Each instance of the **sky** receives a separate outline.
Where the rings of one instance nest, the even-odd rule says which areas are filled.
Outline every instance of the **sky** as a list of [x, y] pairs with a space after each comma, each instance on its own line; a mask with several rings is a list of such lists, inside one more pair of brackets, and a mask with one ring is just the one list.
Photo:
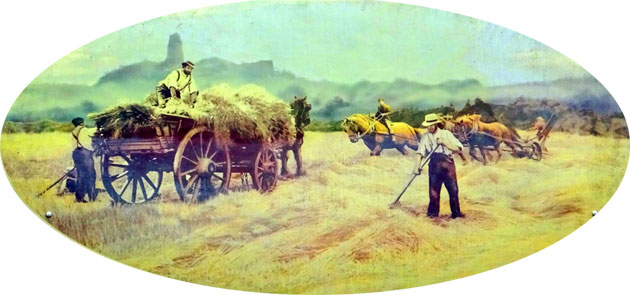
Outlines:
[[37, 78], [37, 82], [92, 84], [103, 74], [120, 66], [145, 60], [160, 61], [165, 58], [169, 34], [179, 33], [182, 39], [186, 59], [196, 61], [210, 57], [218, 57], [239, 63], [263, 60], [272, 60], [276, 69], [289, 71], [304, 78], [351, 84], [362, 80], [377, 81], [392, 81], [399, 78], [430, 84], [435, 84], [450, 80], [475, 79], [488, 86], [549, 80], [570, 77], [583, 77], [589, 75], [581, 67], [560, 53], [530, 38], [505, 28], [472, 18], [438, 10], [402, 4], [366, 1], [342, 2], [265, 2], [227, 4], [183, 12], [154, 19], [120, 30], [89, 43], [59, 60]]

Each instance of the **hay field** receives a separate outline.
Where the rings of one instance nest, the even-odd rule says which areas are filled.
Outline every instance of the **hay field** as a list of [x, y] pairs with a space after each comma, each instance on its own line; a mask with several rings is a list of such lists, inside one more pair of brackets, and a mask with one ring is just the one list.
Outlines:
[[[629, 140], [556, 133], [552, 133], [547, 145], [550, 152], [541, 162], [504, 155], [502, 162], [486, 166], [475, 162], [465, 165], [456, 160], [460, 190], [460, 204], [467, 218], [451, 220], [447, 193], [442, 191], [441, 217], [433, 220], [425, 217], [428, 200], [428, 182], [426, 174], [418, 177], [403, 198], [401, 208], [390, 210], [387, 206], [407, 181], [413, 165], [413, 155], [403, 156], [392, 150], [385, 151], [381, 157], [371, 157], [363, 144], [351, 144], [343, 133], [306, 133], [303, 151], [308, 176], [279, 183], [274, 191], [265, 195], [252, 191], [231, 193], [202, 204], [192, 205], [177, 202], [171, 174], [166, 174], [161, 199], [155, 203], [133, 206], [111, 207], [107, 194], [101, 194], [96, 203], [76, 204], [70, 194], [58, 198], [52, 191], [40, 198], [31, 197], [54, 179], [66, 167], [71, 165], [69, 135], [60, 133], [3, 134], [1, 142], [3, 163], [12, 184], [25, 203], [41, 218], [47, 210], [55, 213], [52, 219], [43, 219], [69, 237], [106, 256], [138, 268], [177, 279], [224, 288], [264, 292], [291, 293], [354, 293], [409, 288], [463, 277], [491, 269], [525, 257], [559, 240], [589, 220], [592, 210], [600, 210], [616, 190], [625, 172], [630, 144]], [[233, 182], [241, 182], [235, 175]]]

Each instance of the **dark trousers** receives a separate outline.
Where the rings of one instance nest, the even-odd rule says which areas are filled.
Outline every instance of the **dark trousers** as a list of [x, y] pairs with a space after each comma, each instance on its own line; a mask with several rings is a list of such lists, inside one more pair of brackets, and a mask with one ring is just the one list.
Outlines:
[[[158, 94], [157, 100], [157, 104], [159, 105], [168, 102], [168, 101], [171, 97], [172, 99], [170, 89], [163, 84], [157, 87], [157, 96]], [[181, 94], [179, 90], [175, 90], [177, 98], [181, 98]]]
[[[171, 98], [171, 94], [170, 89], [163, 84], [159, 86], [157, 90], [161, 97], [165, 99], [167, 98]], [[175, 90], [176, 94], [177, 97], [181, 97], [181, 93], [179, 90]]]
[[[388, 133], [392, 133], [392, 131], [390, 127], [391, 121], [389, 117], [387, 116], [383, 116], [385, 117], [381, 117], [378, 121], [381, 123], [387, 128], [388, 132]], [[377, 117], [378, 119], [378, 114]]]
[[458, 197], [458, 187], [454, 162], [452, 158], [443, 154], [438, 153], [434, 153], [429, 163], [429, 195], [430, 199], [428, 209], [427, 216], [432, 217], [436, 217], [439, 215], [440, 199], [440, 194], [442, 185], [443, 183], [449, 194], [450, 206], [452, 217], [454, 218], [462, 216], [460, 209]]
[[75, 191], [75, 197], [77, 201], [83, 201], [86, 194], [87, 194], [90, 201], [94, 201], [96, 197], [95, 184], [96, 178], [96, 174], [94, 166], [94, 162], [90, 151], [83, 148], [77, 148], [73, 151], [72, 156], [77, 174], [77, 181]]

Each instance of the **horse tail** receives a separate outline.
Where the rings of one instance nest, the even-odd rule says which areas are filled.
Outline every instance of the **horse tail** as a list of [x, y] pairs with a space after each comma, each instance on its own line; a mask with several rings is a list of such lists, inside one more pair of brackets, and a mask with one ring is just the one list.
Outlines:
[[505, 125], [508, 129], [511, 134], [512, 139], [516, 141], [516, 140], [520, 140], [521, 138], [516, 129], [510, 125]]

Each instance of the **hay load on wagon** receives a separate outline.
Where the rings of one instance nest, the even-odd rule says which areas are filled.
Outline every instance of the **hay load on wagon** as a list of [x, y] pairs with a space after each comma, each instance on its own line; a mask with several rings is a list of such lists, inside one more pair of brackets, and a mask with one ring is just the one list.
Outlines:
[[[153, 95], [149, 96], [144, 104], [127, 104], [111, 107], [103, 112], [89, 115], [99, 129], [93, 140], [101, 160], [101, 174], [104, 187], [115, 202], [136, 204], [149, 201], [158, 196], [164, 173], [172, 172], [176, 189], [181, 201], [192, 202], [206, 200], [230, 189], [231, 174], [251, 175], [252, 187], [263, 194], [274, 189], [279, 176], [279, 162], [282, 162], [282, 171], [286, 171], [286, 154], [280, 151], [292, 147], [301, 140], [296, 133], [295, 121], [288, 105], [260, 87], [251, 84], [236, 90], [223, 83], [202, 92], [193, 108], [184, 102], [172, 100], [163, 108], [154, 107], [151, 101]], [[278, 161], [279, 154], [284, 159]]]
[[193, 109], [187, 104], [178, 100], [170, 100], [164, 108], [153, 107], [150, 102], [155, 99], [155, 94], [148, 95], [144, 104], [124, 104], [111, 107], [100, 113], [89, 114], [90, 119], [94, 120], [102, 135], [108, 138], [123, 138], [137, 136], [136, 132], [143, 127], [159, 126], [161, 114], [179, 115], [189, 117], [195, 121], [197, 125], [206, 126], [214, 131], [216, 137], [234, 142], [260, 142], [289, 141], [295, 138], [296, 131], [288, 104], [271, 94], [263, 88], [252, 84], [235, 89], [226, 84], [220, 84], [209, 89], [202, 91]]

